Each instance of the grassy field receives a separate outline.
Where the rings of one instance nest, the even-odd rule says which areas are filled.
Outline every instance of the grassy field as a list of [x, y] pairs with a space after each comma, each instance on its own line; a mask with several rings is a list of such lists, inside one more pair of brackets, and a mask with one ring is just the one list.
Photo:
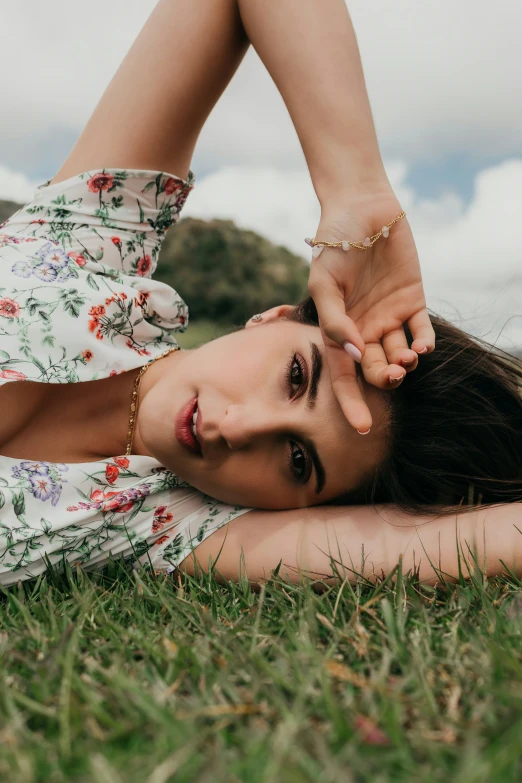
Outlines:
[[78, 781], [105, 783], [305, 783], [439, 781], [446, 783], [504, 783], [521, 780], [522, 688], [522, 590], [515, 578], [485, 582], [480, 574], [470, 581], [433, 590], [400, 576], [377, 586], [344, 584], [317, 594], [309, 585], [292, 586], [276, 575], [255, 593], [247, 583], [219, 585], [213, 575], [184, 579], [130, 573], [116, 563], [103, 574], [70, 572], [6, 590], [0, 596], [0, 779], [12, 783]]
[[[213, 575], [156, 577], [114, 564], [101, 574], [70, 570], [0, 592], [0, 781], [10, 783], [325, 783], [508, 783], [522, 780], [522, 583], [513, 578], [486, 581], [479, 572], [470, 580], [433, 590], [398, 572], [381, 585], [343, 583], [317, 592], [308, 584], [291, 585], [276, 576], [254, 591], [248, 582], [219, 584]], [[230, 330], [199, 321], [179, 339], [183, 348], [194, 347]]]
[[196, 322], [190, 322], [186, 332], [176, 335], [176, 340], [183, 349], [190, 349], [195, 348], [202, 344], [210, 341], [234, 330], [234, 326], [225, 324], [218, 324], [208, 321], [198, 321]]

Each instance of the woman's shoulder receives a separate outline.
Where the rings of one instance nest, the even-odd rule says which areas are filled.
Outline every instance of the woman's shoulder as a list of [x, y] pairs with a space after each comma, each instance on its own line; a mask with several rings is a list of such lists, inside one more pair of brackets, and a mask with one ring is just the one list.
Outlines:
[[128, 275], [150, 277], [156, 266], [161, 245], [166, 233], [178, 220], [182, 209], [195, 182], [194, 174], [190, 170], [186, 180], [166, 172], [111, 169], [101, 169], [91, 172], [85, 172], [60, 182], [47, 181], [36, 189], [34, 197], [0, 227], [5, 236], [43, 239], [54, 243], [66, 254], [79, 259], [81, 264], [101, 265], [92, 267], [94, 272], [104, 272], [109, 268]]
[[188, 307], [173, 288], [151, 278], [165, 231], [177, 221], [182, 206], [193, 183], [192, 172], [186, 180], [159, 172], [148, 172], [103, 170], [80, 175], [68, 181], [41, 186], [42, 198], [36, 197], [4, 224], [0, 232], [0, 322], [3, 328], [0, 340], [0, 381], [28, 379], [43, 382], [74, 382], [101, 378], [138, 367], [176, 344], [174, 333], [187, 329]]

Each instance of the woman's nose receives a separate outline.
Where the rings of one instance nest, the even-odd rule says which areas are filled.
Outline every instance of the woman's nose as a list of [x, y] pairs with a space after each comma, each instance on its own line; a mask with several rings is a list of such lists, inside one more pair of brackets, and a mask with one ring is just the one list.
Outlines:
[[255, 406], [247, 406], [239, 404], [233, 404], [228, 407], [219, 428], [221, 435], [231, 449], [239, 449], [249, 445], [257, 437], [284, 429], [284, 419], [281, 413], [262, 405], [258, 399]]

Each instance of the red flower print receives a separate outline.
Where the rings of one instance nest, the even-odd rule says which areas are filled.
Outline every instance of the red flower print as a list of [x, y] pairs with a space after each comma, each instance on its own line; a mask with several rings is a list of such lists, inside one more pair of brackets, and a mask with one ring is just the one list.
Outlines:
[[120, 299], [124, 301], [128, 298], [126, 294], [124, 292], [120, 292], [118, 296], [119, 296]]
[[20, 304], [9, 298], [0, 299], [0, 316], [7, 318], [16, 318], [19, 316], [20, 308]]
[[87, 262], [86, 258], [81, 254], [72, 251], [67, 254], [72, 260], [73, 260], [81, 267], [83, 267]]
[[163, 535], [154, 542], [156, 546], [158, 546], [165, 542], [169, 540], [169, 536], [165, 535]]
[[109, 484], [113, 485], [119, 475], [120, 471], [118, 467], [114, 465], [107, 465], [105, 470], [106, 478]]
[[111, 370], [110, 375], [110, 377], [115, 376], [118, 374], [116, 370]]
[[90, 192], [96, 193], [109, 190], [113, 186], [114, 180], [114, 176], [109, 174], [103, 173], [94, 175], [87, 183]]
[[99, 503], [103, 500], [104, 496], [104, 492], [100, 489], [96, 489], [91, 492], [91, 500], [95, 502], [95, 503]]
[[25, 380], [27, 376], [20, 372], [16, 370], [6, 368], [0, 371], [0, 377], [9, 380]]
[[169, 178], [165, 183], [165, 193], [168, 195], [172, 195], [176, 191], [181, 190], [181, 185], [178, 181], [173, 178]]
[[95, 336], [96, 336], [96, 339], [101, 340], [99, 341], [103, 340], [103, 334], [99, 331], [98, 331]]
[[104, 315], [106, 311], [104, 306], [102, 305], [93, 305], [89, 311], [89, 315], [91, 315], [95, 316]]
[[46, 223], [46, 221], [42, 219], [37, 219], [39, 220], [35, 220], [31, 221], [31, 224], [37, 224], [42, 225]]
[[165, 514], [167, 506], [158, 506], [155, 511], [152, 524], [152, 533], [156, 533], [160, 531], [166, 524], [172, 521], [173, 515], [170, 513]]
[[121, 456], [117, 457], [114, 457], [113, 460], [120, 468], [128, 468], [130, 463], [129, 459], [125, 456]]
[[138, 260], [137, 265], [137, 274], [141, 276], [146, 276], [152, 267], [152, 263], [150, 255], [148, 254]]
[[146, 307], [147, 301], [150, 295], [150, 291], [140, 291], [134, 301], [136, 307], [141, 307], [142, 309]]
[[132, 349], [138, 353], [138, 355], [143, 356], [150, 356], [151, 352], [146, 349], [141, 349], [129, 339], [126, 342], [126, 346]]
[[154, 534], [158, 532], [164, 527], [165, 523], [165, 522], [160, 516], [159, 518], [155, 517], [153, 519], [151, 531]]
[[182, 315], [180, 315], [178, 319], [180, 323], [180, 324], [184, 324], [186, 321], [186, 317]]
[[119, 237], [113, 236], [115, 237], [111, 237], [111, 242], [112, 240], [113, 244], [119, 248], [121, 248], [122, 245], [121, 240]]
[[92, 359], [93, 355], [92, 351], [91, 351], [87, 349], [82, 352], [82, 356], [86, 362], [88, 362]]
[[114, 296], [105, 299], [105, 304], [106, 306], [110, 306], [115, 300]]
[[104, 492], [98, 488], [91, 493], [91, 500], [94, 501], [95, 507], [99, 507], [104, 511], [116, 511], [119, 513], [124, 513], [132, 508], [134, 504], [134, 499], [129, 499], [127, 494], [123, 491], [116, 491]]

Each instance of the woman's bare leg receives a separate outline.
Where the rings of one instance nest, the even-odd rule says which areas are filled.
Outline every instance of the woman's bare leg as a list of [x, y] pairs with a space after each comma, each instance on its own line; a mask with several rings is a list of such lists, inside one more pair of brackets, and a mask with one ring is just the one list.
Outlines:
[[240, 18], [236, 0], [160, 0], [110, 83], [72, 151], [52, 181], [59, 182], [82, 172], [97, 168], [127, 168], [160, 170], [186, 178], [198, 136], [210, 112], [233, 76], [248, 48], [249, 43]]

